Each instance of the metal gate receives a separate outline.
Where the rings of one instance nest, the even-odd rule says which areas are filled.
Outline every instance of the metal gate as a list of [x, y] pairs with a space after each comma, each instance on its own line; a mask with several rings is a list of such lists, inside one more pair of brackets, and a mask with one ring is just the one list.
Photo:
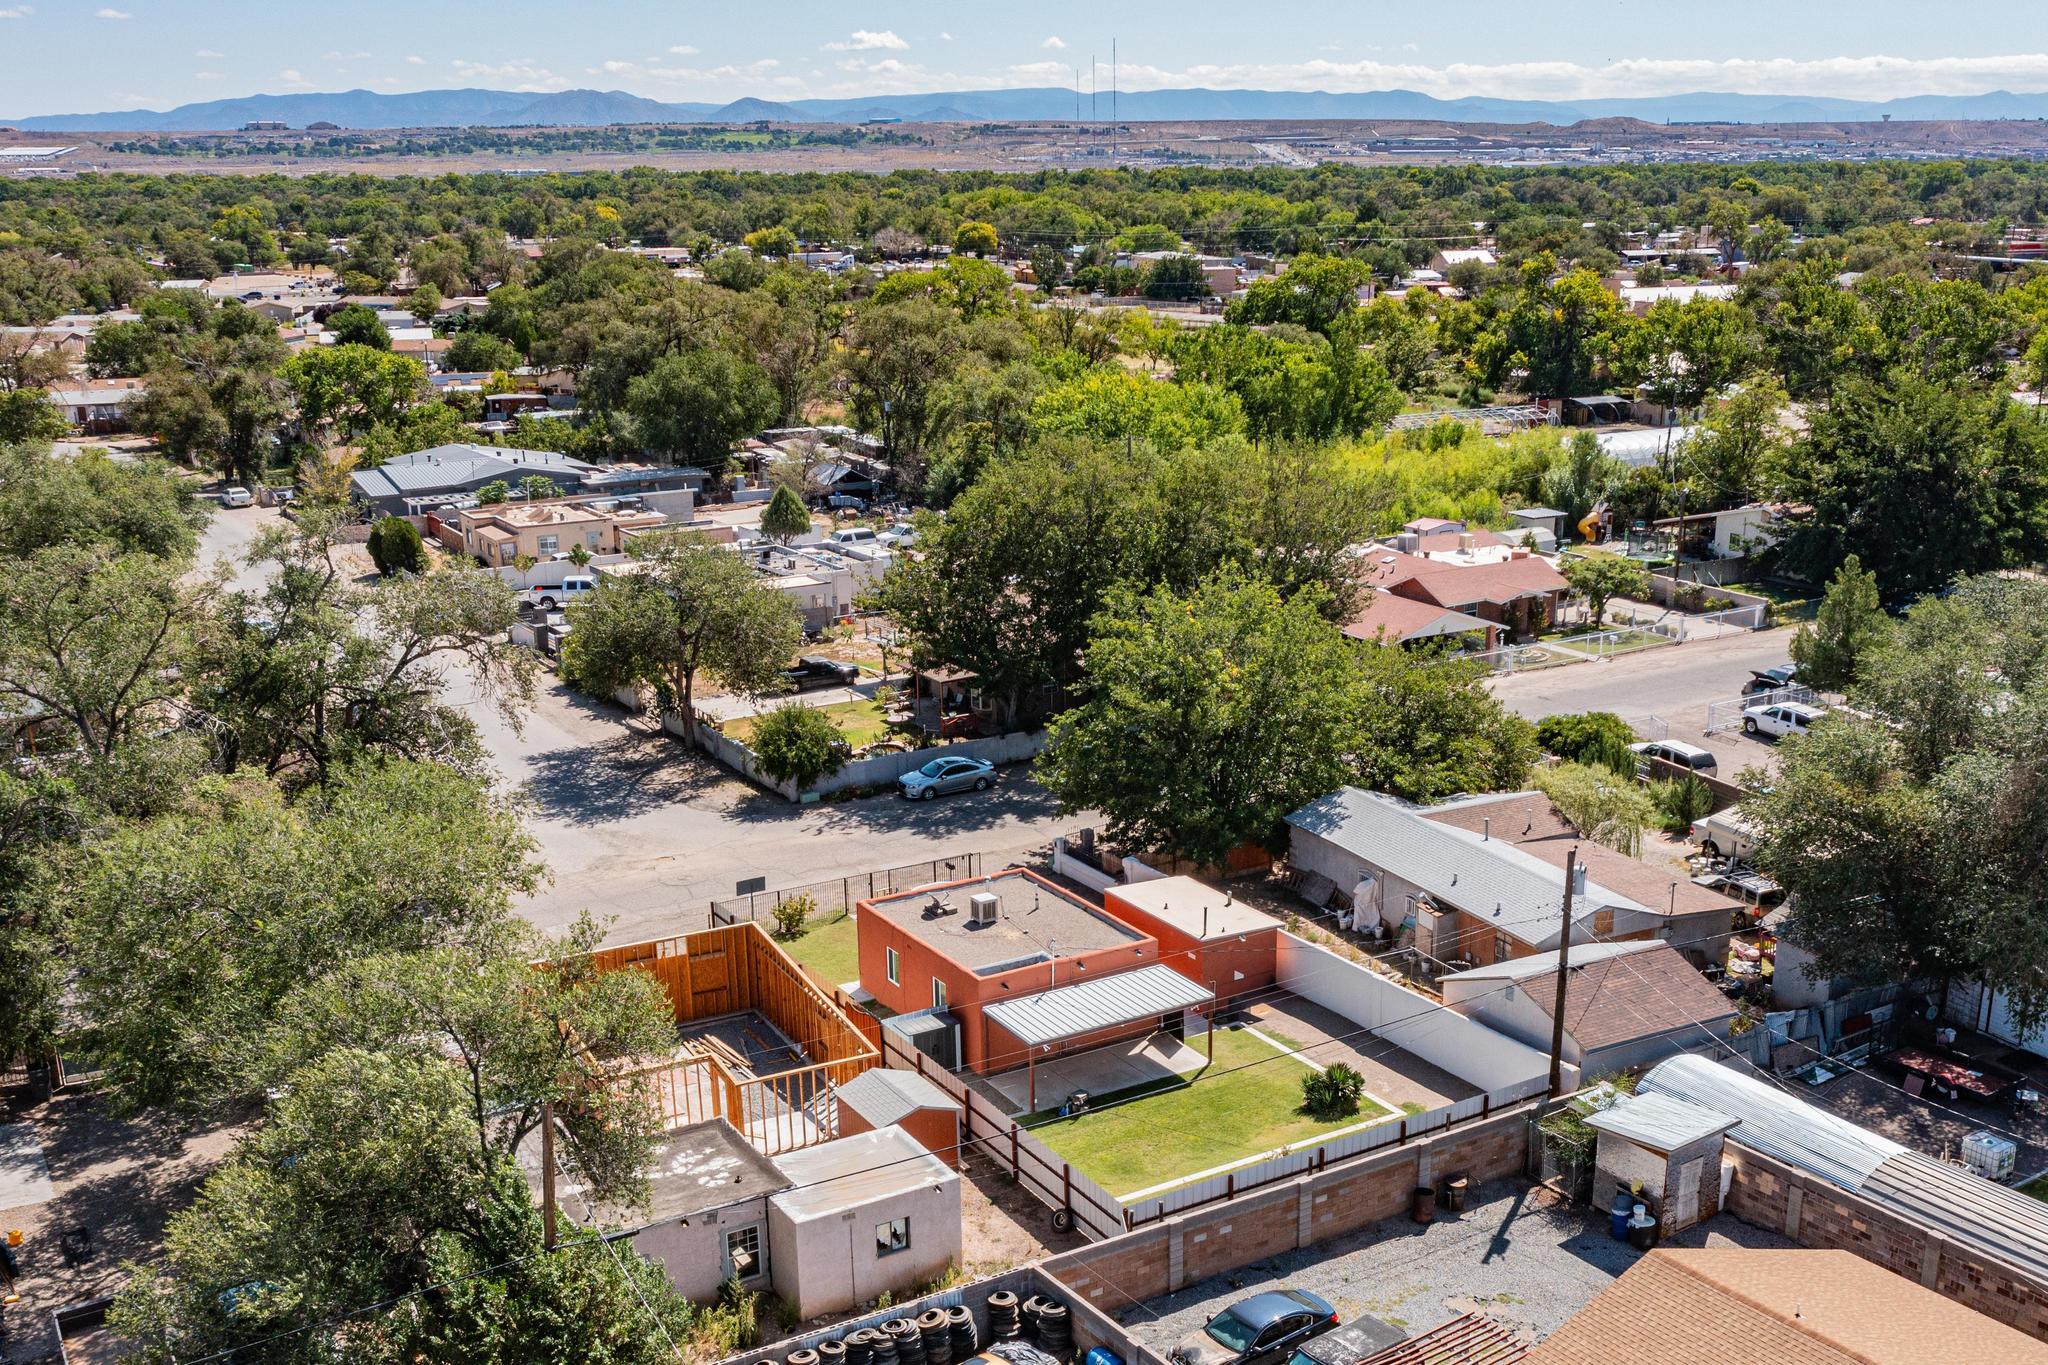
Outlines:
[[1707, 710], [1707, 721], [1702, 733], [1708, 735], [1742, 727], [1743, 713], [1747, 708], [1790, 702], [1817, 703], [1818, 697], [1812, 688], [1793, 685], [1761, 692], [1725, 701], [1709, 702]]

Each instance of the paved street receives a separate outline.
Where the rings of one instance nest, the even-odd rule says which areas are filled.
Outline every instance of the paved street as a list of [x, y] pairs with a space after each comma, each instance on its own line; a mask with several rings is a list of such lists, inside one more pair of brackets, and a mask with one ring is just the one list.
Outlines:
[[1053, 800], [1020, 766], [1006, 770], [995, 790], [913, 805], [888, 796], [799, 807], [745, 783], [639, 718], [577, 696], [545, 674], [542, 693], [517, 736], [492, 705], [475, 698], [461, 677], [451, 679], [451, 693], [477, 721], [502, 781], [528, 805], [529, 823], [554, 874], [553, 885], [526, 902], [524, 913], [543, 928], [559, 928], [585, 909], [614, 920], [608, 936], [624, 942], [702, 926], [709, 899], [732, 895], [737, 880], [761, 875], [770, 889], [896, 866], [951, 853], [1008, 854], [1034, 848], [1086, 821], [1055, 816]]
[[1598, 710], [1616, 713], [1646, 736], [1675, 739], [1707, 748], [1717, 755], [1720, 776], [1733, 781], [1744, 767], [1770, 763], [1774, 745], [1731, 730], [1703, 737], [1709, 703], [1737, 698], [1751, 672], [1786, 663], [1793, 631], [1788, 627], [1646, 650], [1607, 660], [1531, 671], [1495, 678], [1490, 685], [1497, 696], [1514, 711], [1532, 720], [1555, 714]]
[[280, 510], [275, 508], [250, 507], [233, 509], [214, 507], [210, 496], [203, 500], [211, 509], [211, 517], [200, 538], [197, 566], [199, 570], [210, 570], [217, 561], [226, 560], [232, 572], [230, 587], [249, 591], [260, 586], [265, 576], [247, 567], [243, 560], [261, 532], [284, 522]]

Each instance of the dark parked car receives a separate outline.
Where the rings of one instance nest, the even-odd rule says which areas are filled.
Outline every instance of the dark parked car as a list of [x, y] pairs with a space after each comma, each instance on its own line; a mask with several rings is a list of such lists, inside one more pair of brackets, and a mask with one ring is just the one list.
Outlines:
[[1305, 1341], [1294, 1353], [1289, 1365], [1355, 1365], [1407, 1340], [1409, 1335], [1402, 1329], [1370, 1316], [1359, 1316], [1341, 1326]]
[[1798, 668], [1795, 663], [1753, 672], [1749, 681], [1744, 685], [1743, 692], [1745, 696], [1787, 688], [1796, 684]]
[[1340, 1326], [1335, 1310], [1327, 1302], [1307, 1291], [1288, 1289], [1258, 1293], [1216, 1314], [1201, 1331], [1190, 1334], [1174, 1346], [1171, 1357], [1184, 1365], [1279, 1365], [1290, 1360], [1303, 1343]]
[[785, 670], [784, 675], [794, 690], [800, 692], [818, 688], [850, 686], [858, 679], [859, 671], [855, 666], [826, 658], [813, 656], [800, 657], [795, 665]]

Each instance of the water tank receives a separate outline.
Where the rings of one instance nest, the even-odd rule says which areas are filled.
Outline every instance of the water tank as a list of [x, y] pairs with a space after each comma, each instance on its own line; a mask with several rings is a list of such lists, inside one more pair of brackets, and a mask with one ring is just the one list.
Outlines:
[[2016, 1143], [1989, 1131], [1979, 1130], [1968, 1135], [1962, 1142], [1962, 1159], [1971, 1171], [1988, 1179], [2001, 1181], [2010, 1178], [2014, 1171], [2016, 1162]]

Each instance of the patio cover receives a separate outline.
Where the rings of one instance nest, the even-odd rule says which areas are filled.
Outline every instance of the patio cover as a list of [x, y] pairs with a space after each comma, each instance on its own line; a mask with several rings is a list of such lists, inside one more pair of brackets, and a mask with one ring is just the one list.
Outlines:
[[1033, 995], [986, 1006], [984, 1016], [999, 1023], [1022, 1043], [1033, 1047], [1213, 1002], [1214, 993], [1163, 964], [1152, 964], [1138, 969], [1055, 988]]

